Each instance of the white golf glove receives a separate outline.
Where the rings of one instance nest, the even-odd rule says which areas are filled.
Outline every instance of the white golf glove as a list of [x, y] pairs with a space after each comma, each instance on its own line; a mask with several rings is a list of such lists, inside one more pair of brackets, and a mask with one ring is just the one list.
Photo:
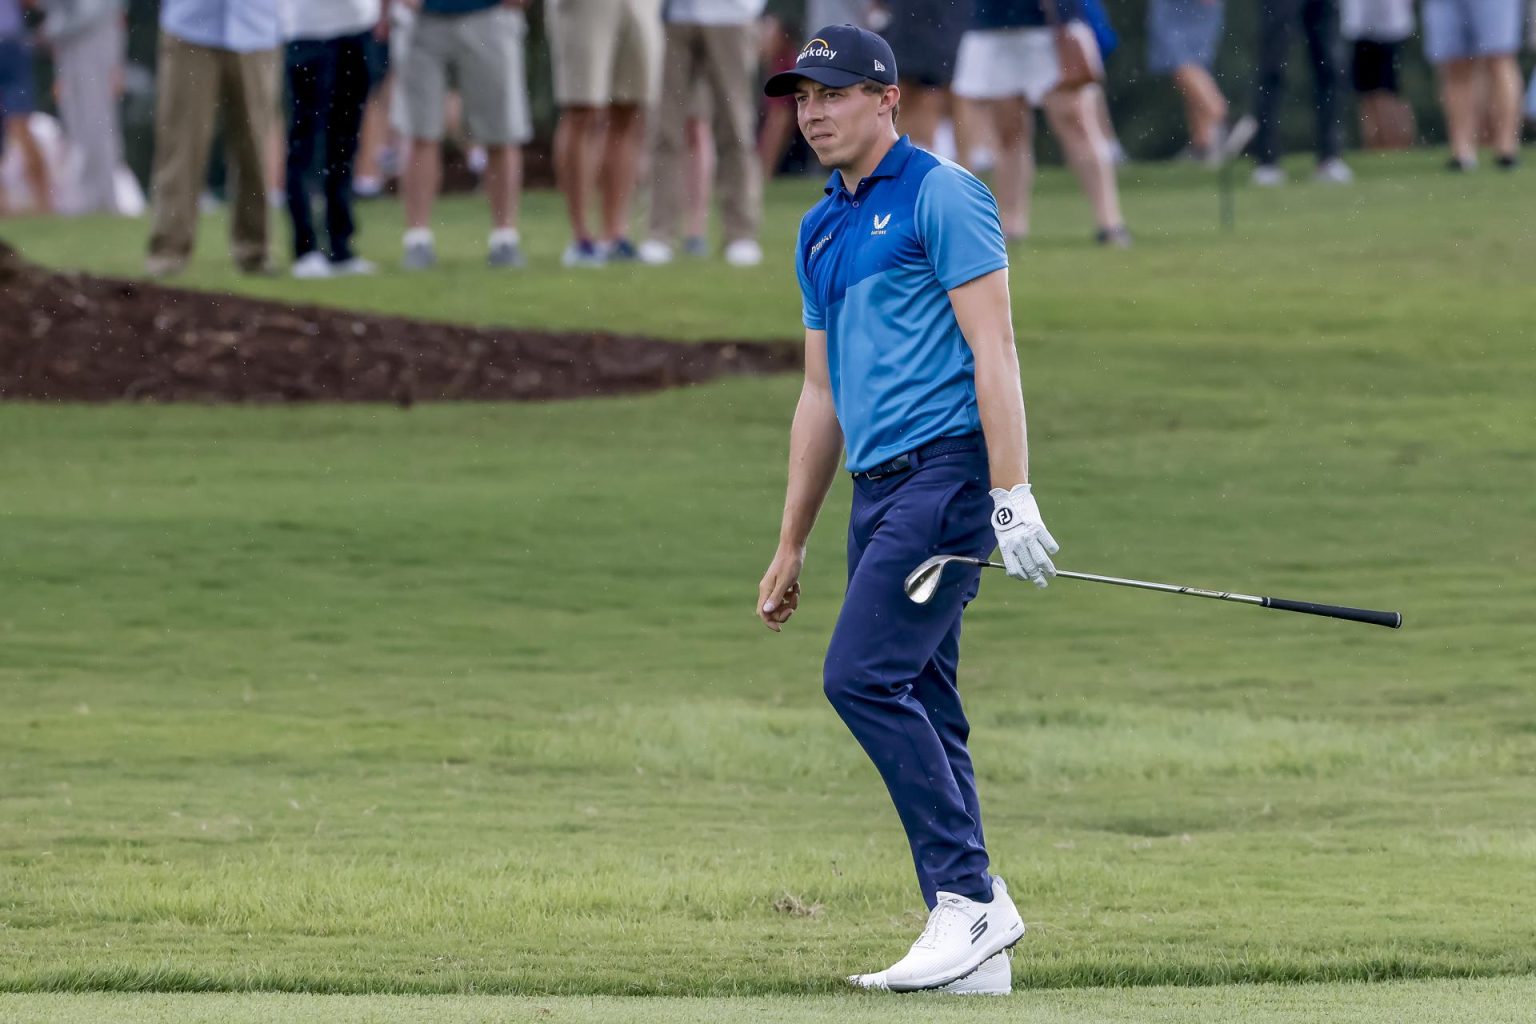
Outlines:
[[992, 523], [1008, 575], [1019, 580], [1028, 579], [1041, 589], [1048, 585], [1048, 577], [1055, 575], [1056, 570], [1049, 556], [1059, 551], [1059, 546], [1044, 525], [1029, 484], [1020, 484], [1009, 490], [994, 488], [990, 492], [995, 504]]

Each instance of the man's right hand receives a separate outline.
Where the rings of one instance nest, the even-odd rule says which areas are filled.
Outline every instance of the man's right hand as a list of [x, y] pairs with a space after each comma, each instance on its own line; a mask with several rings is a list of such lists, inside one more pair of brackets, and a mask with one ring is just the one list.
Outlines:
[[760, 582], [757, 609], [758, 616], [770, 630], [778, 632], [798, 607], [800, 595], [799, 577], [804, 564], [804, 549], [786, 548], [781, 546]]

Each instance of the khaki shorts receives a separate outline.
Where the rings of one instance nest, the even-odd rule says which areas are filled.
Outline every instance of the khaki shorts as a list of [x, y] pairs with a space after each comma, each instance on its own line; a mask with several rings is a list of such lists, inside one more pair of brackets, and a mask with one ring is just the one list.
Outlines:
[[395, 95], [395, 126], [409, 138], [436, 141], [443, 137], [445, 101], [451, 80], [461, 94], [465, 121], [472, 139], [483, 145], [521, 145], [533, 137], [524, 63], [526, 20], [521, 10], [497, 7], [462, 15], [417, 14], [402, 45]]
[[605, 106], [616, 103], [652, 106], [659, 95], [663, 36], [660, 0], [548, 0], [547, 13], [556, 102], [561, 106]]

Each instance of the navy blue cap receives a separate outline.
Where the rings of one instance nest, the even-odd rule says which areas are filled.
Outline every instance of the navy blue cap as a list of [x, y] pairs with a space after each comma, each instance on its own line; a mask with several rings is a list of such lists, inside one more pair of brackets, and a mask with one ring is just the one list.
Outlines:
[[892, 86], [897, 82], [896, 62], [889, 44], [879, 35], [851, 24], [823, 27], [804, 45], [797, 58], [795, 68], [772, 76], [764, 85], [764, 94], [773, 97], [789, 95], [794, 92], [800, 79], [809, 79], [831, 88], [844, 88], [868, 79]]

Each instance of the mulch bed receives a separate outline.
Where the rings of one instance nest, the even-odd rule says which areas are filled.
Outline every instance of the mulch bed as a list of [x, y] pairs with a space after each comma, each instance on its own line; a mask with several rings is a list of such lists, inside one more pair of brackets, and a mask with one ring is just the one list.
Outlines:
[[699, 383], [724, 375], [792, 372], [803, 366], [800, 344], [721, 341], [678, 343], [627, 335], [471, 327], [164, 287], [151, 283], [54, 272], [33, 266], [0, 242], [0, 399], [79, 401], [230, 402], [390, 402], [406, 406], [418, 401], [477, 400], [548, 400], [631, 394]]

